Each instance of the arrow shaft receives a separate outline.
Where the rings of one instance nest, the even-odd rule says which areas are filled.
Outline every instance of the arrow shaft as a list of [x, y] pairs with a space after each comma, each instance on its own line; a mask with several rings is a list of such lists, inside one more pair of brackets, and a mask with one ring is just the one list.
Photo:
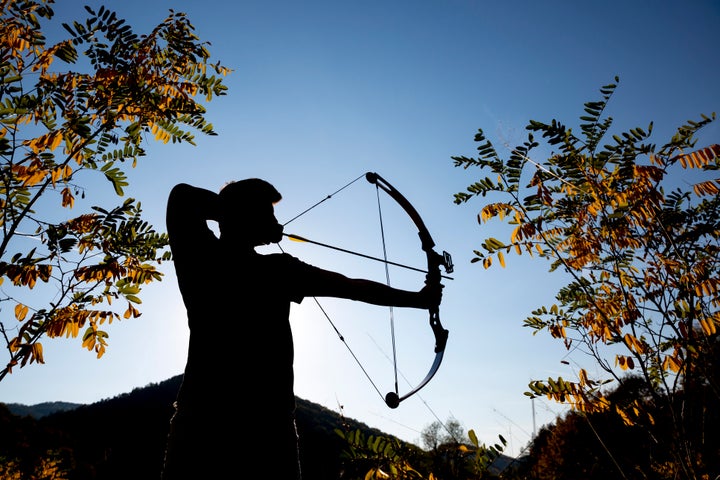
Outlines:
[[[428, 272], [422, 269], [391, 261], [365, 254], [319, 242], [294, 234], [283, 233], [283, 235], [292, 240], [309, 243], [345, 253], [376, 261], [407, 269], [427, 274]], [[452, 280], [452, 277], [441, 275], [441, 277]]]

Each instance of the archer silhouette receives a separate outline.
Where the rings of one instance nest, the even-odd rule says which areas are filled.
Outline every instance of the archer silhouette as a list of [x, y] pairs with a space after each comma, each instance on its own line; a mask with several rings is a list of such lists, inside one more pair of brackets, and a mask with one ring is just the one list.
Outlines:
[[[170, 193], [167, 208], [167, 227], [179, 288], [186, 308], [190, 335], [187, 361], [170, 426], [162, 480], [194, 478], [237, 478], [245, 470], [266, 472], [264, 477], [285, 480], [301, 479], [295, 413], [292, 333], [289, 318], [291, 303], [299, 303], [306, 297], [339, 297], [379, 305], [428, 309], [439, 306], [442, 295], [442, 284], [427, 284], [418, 292], [397, 289], [375, 281], [349, 278], [341, 274], [309, 265], [286, 253], [259, 254], [254, 247], [280, 242], [283, 231], [274, 214], [274, 206], [283, 197], [271, 184], [261, 179], [252, 178], [229, 183], [218, 193], [186, 184], [176, 185]], [[208, 221], [217, 221], [220, 234], [218, 238], [208, 226]]]

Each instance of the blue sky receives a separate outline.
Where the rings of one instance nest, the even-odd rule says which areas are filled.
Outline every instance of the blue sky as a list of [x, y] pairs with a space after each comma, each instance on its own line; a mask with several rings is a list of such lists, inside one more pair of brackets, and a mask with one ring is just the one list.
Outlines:
[[[484, 202], [455, 206], [452, 196], [479, 177], [479, 172], [454, 168], [451, 155], [475, 155], [474, 133], [481, 127], [500, 152], [523, 141], [528, 120], [558, 120], [576, 127], [585, 102], [600, 99], [598, 89], [618, 75], [621, 83], [608, 109], [620, 130], [655, 123], [654, 141], [662, 145], [683, 122], [719, 110], [717, 31], [720, 7], [716, 1], [500, 2], [460, 0], [432, 1], [136, 1], [104, 1], [141, 34], [164, 19], [169, 8], [187, 13], [199, 36], [209, 42], [214, 59], [235, 70], [226, 80], [230, 93], [210, 103], [207, 114], [220, 136], [198, 138], [197, 146], [150, 144], [147, 157], [131, 174], [127, 195], [141, 200], [149, 220], [163, 230], [166, 194], [179, 181], [217, 190], [228, 180], [257, 176], [271, 181], [285, 197], [275, 210], [282, 223], [369, 170], [379, 173], [409, 199], [422, 216], [440, 249], [451, 252], [457, 270], [446, 283], [440, 318], [450, 334], [443, 365], [429, 385], [394, 411], [387, 408], [314, 303], [308, 300], [293, 310], [291, 319], [296, 343], [296, 394], [332, 409], [406, 440], [419, 443], [420, 431], [433, 421], [453, 417], [491, 443], [501, 434], [509, 440], [509, 453], [517, 453], [528, 441], [533, 431], [565, 410], [561, 406], [538, 399], [533, 406], [523, 394], [530, 380], [562, 375], [569, 378], [588, 359], [522, 327], [522, 320], [537, 306], [551, 304], [564, 279], [538, 260], [509, 256], [507, 268], [486, 270], [469, 260], [486, 236], [503, 236], [502, 225], [477, 225], [475, 217]], [[80, 340], [45, 341], [45, 365], [20, 368], [0, 383], [0, 401], [30, 404], [55, 400], [89, 403], [169, 378], [183, 371], [188, 337], [184, 311], [170, 264], [163, 282], [146, 288], [141, 318], [110, 324], [110, 348], [100, 361], [80, 347]], [[382, 255], [373, 190], [362, 180], [288, 226], [287, 231], [370, 254]], [[321, 302], [383, 393], [393, 387], [387, 310], [342, 301]], [[434, 357], [426, 313], [394, 310], [400, 371], [413, 384], [423, 377]], [[284, 249], [309, 262], [347, 274], [385, 280], [383, 267], [309, 246], [282, 242]], [[389, 257], [422, 266], [423, 259], [414, 229], [384, 204]], [[243, 372], [253, 365], [236, 365], [228, 376], [228, 396], [217, 401], [242, 404]], [[59, 22], [84, 18], [83, 1], [60, 1], [54, 6]], [[217, 318], [209, 321], [228, 324], [227, 348], [255, 348], [252, 339], [242, 338], [242, 327]], [[88, 177], [88, 203], [111, 200], [105, 180]], [[393, 285], [419, 289], [424, 277], [392, 270]], [[716, 124], [702, 133], [702, 146], [718, 142], [720, 129]], [[410, 389], [401, 376], [400, 391]]]

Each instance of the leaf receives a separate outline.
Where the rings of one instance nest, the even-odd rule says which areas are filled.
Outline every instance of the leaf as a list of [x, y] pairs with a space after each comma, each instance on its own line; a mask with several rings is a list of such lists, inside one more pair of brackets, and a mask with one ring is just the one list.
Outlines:
[[477, 436], [474, 430], [472, 429], [471, 428], [468, 432], [468, 436], [474, 446], [477, 447], [479, 446], [479, 441]]
[[679, 372], [682, 366], [681, 361], [674, 355], [668, 355], [664, 358], [662, 366], [666, 370], [672, 370], [675, 374]]
[[720, 144], [715, 144], [708, 147], [686, 154], [678, 156], [681, 165], [685, 168], [689, 167], [692, 168], [702, 168], [717, 160], [720, 156]]
[[699, 321], [702, 330], [705, 335], [709, 337], [717, 333], [714, 320], [713, 318], [701, 318]]
[[129, 301], [133, 303], [140, 304], [142, 303], [142, 300], [138, 297], [134, 295], [125, 295], [125, 298]]
[[61, 205], [64, 207], [68, 207], [72, 208], [74, 205], [74, 197], [69, 187], [66, 187], [61, 191], [62, 199]]
[[28, 311], [28, 307], [22, 304], [18, 303], [15, 307], [15, 316], [18, 321], [24, 321], [27, 315]]
[[112, 184], [115, 191], [118, 196], [123, 196], [124, 192], [123, 187], [128, 186], [127, 178], [124, 172], [119, 168], [113, 166], [115, 162], [109, 162], [100, 169], [105, 175], [105, 176]]
[[35, 362], [39, 364], [44, 364], [43, 349], [41, 342], [36, 342], [32, 344], [31, 351], [31, 356], [30, 363]]

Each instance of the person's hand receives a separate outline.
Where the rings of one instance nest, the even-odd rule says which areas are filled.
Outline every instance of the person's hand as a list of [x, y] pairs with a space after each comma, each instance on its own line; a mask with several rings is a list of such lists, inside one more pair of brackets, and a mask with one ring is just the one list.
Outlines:
[[424, 287], [419, 292], [422, 297], [423, 301], [423, 307], [428, 309], [439, 306], [441, 302], [442, 298], [442, 291], [445, 286], [440, 283], [431, 282], [433, 283], [426, 283]]

